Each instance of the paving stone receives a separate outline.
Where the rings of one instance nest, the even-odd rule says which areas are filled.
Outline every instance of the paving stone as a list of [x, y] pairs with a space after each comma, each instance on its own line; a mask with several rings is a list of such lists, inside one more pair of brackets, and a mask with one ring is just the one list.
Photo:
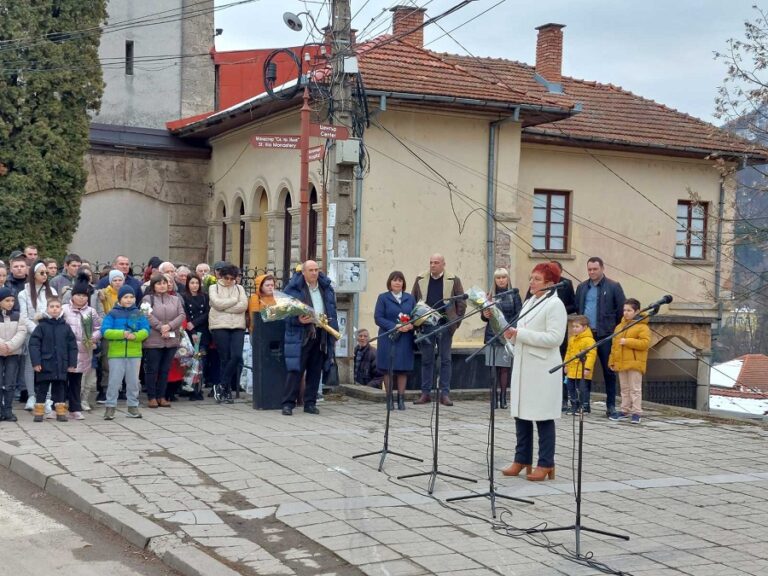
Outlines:
[[58, 467], [53, 465], [36, 455], [32, 454], [13, 455], [10, 465], [10, 470], [26, 479], [39, 487], [44, 489], [49, 478], [58, 475], [67, 473], [66, 471]]
[[97, 521], [105, 525], [123, 537], [136, 546], [142, 549], [146, 548], [151, 538], [163, 536], [168, 533], [165, 529], [134, 512], [115, 502], [96, 504], [91, 509], [91, 516]]
[[239, 573], [220, 562], [214, 559], [196, 547], [187, 545], [167, 551], [162, 560], [172, 568], [181, 572], [186, 576], [238, 576]]

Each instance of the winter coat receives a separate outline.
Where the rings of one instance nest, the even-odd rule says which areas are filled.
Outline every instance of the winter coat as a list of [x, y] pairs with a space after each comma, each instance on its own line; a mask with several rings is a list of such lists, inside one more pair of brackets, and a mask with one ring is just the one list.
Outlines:
[[20, 310], [20, 306], [19, 299], [18, 295], [23, 291], [27, 282], [27, 278], [26, 274], [23, 278], [16, 279], [9, 271], [9, 275], [6, 281], [5, 286], [12, 290], [15, 299], [13, 309], [14, 311], [19, 312]]
[[244, 330], [246, 326], [245, 313], [248, 307], [248, 299], [244, 289], [241, 285], [223, 286], [220, 281], [209, 287], [208, 293], [210, 308], [208, 324], [210, 330], [219, 329], [239, 329]]
[[189, 334], [200, 333], [200, 347], [206, 347], [210, 344], [211, 338], [208, 323], [210, 306], [208, 296], [204, 293], [200, 292], [194, 296], [186, 293], [183, 298], [184, 307], [187, 321], [187, 330]]
[[[143, 343], [143, 348], [174, 348], [179, 346], [181, 337], [180, 331], [186, 316], [180, 296], [169, 294], [148, 294], [143, 298], [142, 303], [149, 303], [153, 309], [148, 318], [151, 329], [148, 337]], [[173, 337], [162, 337], [160, 328], [163, 324], [168, 324]]]
[[[620, 284], [604, 276], [597, 285], [598, 290], [596, 315], [597, 319], [597, 326], [591, 326], [596, 337], [601, 339], [613, 333], [615, 327], [622, 320], [625, 295]], [[584, 314], [587, 292], [592, 281], [588, 279], [578, 285], [576, 292], [576, 305], [579, 314]]]
[[26, 325], [21, 319], [19, 311], [6, 312], [5, 310], [0, 310], [0, 343], [9, 345], [10, 350], [7, 354], [0, 351], [0, 356], [9, 356], [21, 354], [27, 335], [27, 330]]
[[[616, 372], [633, 370], [645, 373], [646, 369], [648, 350], [650, 346], [651, 336], [650, 329], [648, 325], [649, 320], [647, 316], [643, 316], [643, 320], [627, 329], [627, 325], [634, 321], [623, 319], [616, 328], [609, 359], [609, 367]], [[620, 344], [621, 339], [625, 340], [624, 345]]]
[[[254, 281], [254, 289], [252, 294], [250, 295], [248, 303], [248, 313], [249, 317], [258, 312], [265, 306], [270, 306], [275, 304], [275, 300], [274, 296], [265, 296], [260, 293], [261, 284], [269, 275], [263, 274], [256, 277]], [[251, 329], [253, 330], [253, 325], [251, 325]]]
[[[569, 337], [568, 341], [568, 345], [564, 360], [572, 358], [584, 350], [594, 345], [595, 341], [590, 328], [586, 326], [584, 330], [579, 334]], [[592, 380], [594, 367], [598, 350], [594, 348], [586, 353], [584, 368], [589, 371], [585, 376], [585, 380]], [[581, 379], [582, 373], [582, 364], [580, 360], [576, 359], [566, 366], [566, 376], [570, 379], [577, 380]]]
[[559, 418], [561, 414], [562, 386], [562, 376], [560, 371], [550, 374], [549, 370], [562, 362], [559, 349], [567, 326], [567, 317], [564, 305], [554, 294], [533, 310], [533, 306], [544, 297], [527, 299], [523, 306], [517, 329], [517, 334], [514, 341], [515, 351], [510, 387], [510, 411], [512, 416], [531, 421], [541, 421]]
[[91, 305], [103, 319], [108, 314], [117, 302], [118, 298], [118, 294], [110, 284], [107, 287], [97, 290], [91, 299]]
[[[412, 372], [414, 363], [414, 330], [394, 334], [400, 334], [394, 343], [389, 335], [377, 340], [377, 365], [384, 373], [388, 372], [390, 365], [390, 353], [394, 347], [392, 370]], [[401, 312], [410, 316], [416, 304], [415, 300], [411, 294], [403, 292], [400, 304], [390, 291], [379, 294], [375, 307], [374, 318], [376, 324], [379, 328], [379, 336], [392, 329], [398, 324], [398, 316]]]
[[[325, 356], [323, 369], [328, 371], [335, 355], [335, 339], [323, 329], [312, 324], [302, 324], [297, 317], [291, 317], [286, 320], [284, 353], [287, 371], [299, 371], [301, 366], [301, 351], [303, 346], [313, 337], [321, 338], [321, 349]], [[328, 277], [321, 272], [318, 279], [318, 283], [323, 300], [326, 315], [330, 326], [338, 331], [338, 327], [335, 292]], [[311, 307], [312, 301], [307, 283], [302, 273], [295, 273], [285, 288], [284, 293], [300, 300]]]
[[[456, 275], [444, 271], [443, 276], [443, 298], [449, 298], [464, 293], [461, 281]], [[422, 300], [426, 300], [430, 276], [429, 271], [416, 277], [412, 290], [412, 294], [416, 302]], [[452, 321], [459, 317], [463, 317], [465, 313], [467, 304], [466, 300], [454, 300], [443, 309], [440, 312], [446, 315], [448, 321]], [[449, 328], [452, 335], [459, 327], [461, 322], [458, 322]]]
[[382, 374], [377, 367], [377, 349], [369, 344], [363, 348], [356, 346], [354, 350], [354, 379], [357, 384], [366, 385], [374, 385], [381, 382], [382, 378]]
[[39, 322], [32, 334], [28, 347], [32, 366], [42, 366], [42, 370], [36, 374], [39, 381], [67, 381], [68, 368], [76, 368], [78, 361], [76, 337], [62, 315], [58, 318], [51, 318], [46, 315]]
[[[33, 307], [31, 298], [30, 287], [28, 283], [24, 289], [18, 293], [19, 309], [22, 321], [26, 324], [28, 335], [31, 335], [39, 322], [35, 318], [40, 318], [45, 314], [47, 306], [47, 299], [44, 285], [38, 289], [37, 302], [37, 306]], [[52, 289], [52, 294], [57, 295], [57, 293]]]
[[[142, 358], [142, 343], [148, 338], [151, 327], [148, 320], [135, 305], [129, 308], [125, 308], [117, 304], [103, 320], [101, 328], [103, 338], [109, 341], [108, 352], [108, 358]], [[124, 332], [133, 332], [136, 336], [135, 340], [126, 340]]]
[[[125, 276], [124, 284], [132, 287], [138, 300], [142, 292], [142, 281], [131, 275], [127, 275], [129, 276]], [[95, 287], [98, 290], [106, 288], [110, 285], [109, 279], [109, 275], [107, 273], [104, 277], [100, 278]]]
[[[502, 312], [507, 323], [513, 320], [519, 313], [522, 307], [522, 303], [518, 292], [505, 294], [495, 304]], [[481, 320], [487, 323], [484, 336], [484, 343], [488, 343], [495, 335], [487, 318], [480, 314]]]
[[101, 339], [101, 333], [102, 317], [91, 307], [86, 305], [82, 308], [75, 308], [71, 303], [63, 306], [63, 315], [65, 320], [72, 330], [76, 337], [78, 352], [78, 356], [76, 373], [84, 373], [91, 369], [93, 354], [93, 349], [84, 347], [84, 338], [83, 319], [92, 316], [92, 334], [91, 338], [94, 344], [98, 344]]

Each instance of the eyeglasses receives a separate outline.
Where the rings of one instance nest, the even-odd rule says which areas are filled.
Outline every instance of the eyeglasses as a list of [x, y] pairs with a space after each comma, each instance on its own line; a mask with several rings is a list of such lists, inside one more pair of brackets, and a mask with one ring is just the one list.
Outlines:
[[44, 270], [41, 270], [36, 273], [39, 275], [48, 275], [48, 272]]

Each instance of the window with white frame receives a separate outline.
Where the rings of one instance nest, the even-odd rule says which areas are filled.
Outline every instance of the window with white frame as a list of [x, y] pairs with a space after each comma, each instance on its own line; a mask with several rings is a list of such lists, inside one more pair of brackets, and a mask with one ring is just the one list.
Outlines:
[[532, 242], [534, 251], [551, 252], [566, 252], [568, 248], [569, 220], [569, 208], [570, 192], [566, 191], [540, 190], [535, 190], [533, 205], [533, 227]]
[[709, 203], [680, 200], [677, 204], [676, 218], [678, 223], [676, 234], [675, 257], [683, 259], [705, 259], [707, 246], [706, 241], [707, 217]]

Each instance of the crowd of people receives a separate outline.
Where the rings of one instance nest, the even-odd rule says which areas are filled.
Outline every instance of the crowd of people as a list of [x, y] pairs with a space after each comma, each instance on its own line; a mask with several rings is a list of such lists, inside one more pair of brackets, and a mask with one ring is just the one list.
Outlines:
[[[119, 254], [108, 267], [98, 271], [76, 254], [66, 255], [60, 273], [55, 259], [38, 259], [36, 246], [28, 246], [0, 264], [0, 420], [17, 421], [12, 409], [15, 392], [36, 423], [52, 417], [59, 421], [82, 420], [91, 408], [91, 393], [105, 407], [104, 420], [115, 419], [118, 400], [125, 399], [128, 418], [141, 418], [139, 395], [144, 384], [147, 409], [169, 408], [183, 390], [191, 400], [202, 400], [204, 382], [219, 403], [232, 403], [243, 366], [243, 348], [250, 316], [274, 302], [275, 277], [267, 273], [256, 278], [254, 292], [249, 298], [241, 283], [240, 269], [228, 262], [200, 263], [193, 269], [151, 257], [140, 279], [131, 274], [130, 258]], [[487, 343], [498, 336], [491, 327], [491, 306], [500, 310], [507, 328], [485, 355], [499, 385], [496, 407], [509, 409], [516, 422], [517, 443], [513, 462], [501, 472], [515, 477], [525, 470], [530, 481], [554, 478], [555, 421], [562, 413], [591, 412], [590, 397], [594, 366], [599, 359], [606, 388], [606, 417], [641, 423], [642, 375], [645, 371], [650, 338], [647, 316], [637, 317], [641, 307], [637, 299], [625, 298], [621, 285], [605, 276], [603, 260], [594, 256], [587, 261], [588, 279], [575, 288], [564, 278], [558, 262], [541, 263], [532, 270], [524, 303], [505, 268], [496, 269], [487, 304], [480, 309]], [[416, 276], [410, 293], [404, 273], [392, 271], [375, 305], [374, 320], [379, 329], [378, 350], [371, 346], [367, 329], [357, 330], [353, 373], [358, 384], [385, 387], [390, 409], [405, 410], [405, 389], [419, 350], [421, 357], [421, 393], [413, 404], [424, 405], [436, 401], [452, 407], [450, 392], [452, 372], [452, 340], [466, 313], [467, 298], [459, 276], [447, 270], [444, 256], [432, 254], [427, 272]], [[315, 262], [308, 259], [290, 279], [283, 291], [327, 318], [327, 331], [310, 314], [285, 319], [284, 357], [287, 371], [281, 413], [289, 417], [300, 402], [305, 413], [316, 415], [320, 381], [335, 361], [336, 297], [332, 283]], [[440, 320], [421, 324], [411, 317], [418, 302], [435, 310]], [[192, 353], [203, 377], [184, 381], [190, 372], [181, 363]], [[540, 439], [536, 469], [532, 471], [534, 422]], [[615, 410], [616, 373], [620, 381], [621, 407]], [[561, 373], [548, 371], [565, 359], [572, 359]]]

